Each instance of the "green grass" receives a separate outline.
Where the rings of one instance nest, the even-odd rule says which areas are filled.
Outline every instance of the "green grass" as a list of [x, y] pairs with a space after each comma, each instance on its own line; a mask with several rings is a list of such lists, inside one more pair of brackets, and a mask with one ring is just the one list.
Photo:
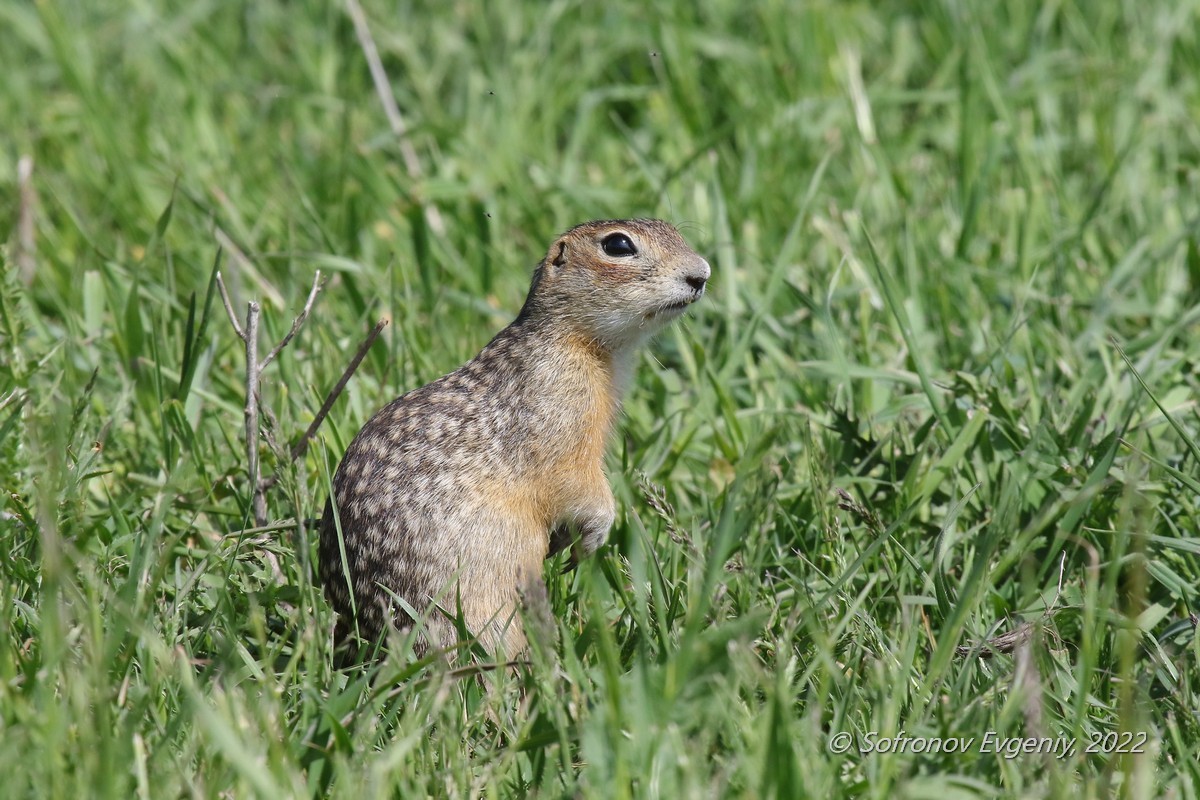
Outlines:
[[[1200, 647], [1194, 634], [1200, 563], [1200, 2], [806, 3], [374, 2], [365, 9], [424, 174], [410, 178], [340, 2], [2, 2], [0, 13], [0, 217], [9, 232], [0, 297], [0, 766], [6, 797], [548, 796], [649, 797], [1196, 797], [1200, 792]], [[525, 668], [465, 677], [394, 654], [372, 669], [333, 669], [330, 611], [314, 582], [314, 533], [287, 521], [318, 515], [331, 470], [354, 432], [380, 404], [461, 364], [514, 315], [550, 237], [585, 218], [654, 214], [676, 222], [715, 268], [710, 297], [643, 357], [608, 464], [621, 511], [609, 547], [574, 574], [547, 573], [558, 638]], [[209, 283], [220, 245], [237, 303], [262, 302], [264, 347], [285, 334], [318, 268], [331, 276], [306, 327], [265, 374], [266, 430], [281, 444], [303, 432], [368, 328], [381, 316], [392, 319], [306, 455], [267, 497], [272, 530], [249, 534], [241, 350]], [[865, 736], [1066, 736], [1080, 741], [1066, 758], [988, 753], [830, 753], [836, 732]], [[33, 157], [34, 250], [20, 246], [18, 157]], [[1145, 732], [1145, 754], [1082, 753], [1090, 736]], [[993, 654], [986, 642], [1030, 622], [1027, 646]], [[265, 472], [283, 462], [264, 437]]]

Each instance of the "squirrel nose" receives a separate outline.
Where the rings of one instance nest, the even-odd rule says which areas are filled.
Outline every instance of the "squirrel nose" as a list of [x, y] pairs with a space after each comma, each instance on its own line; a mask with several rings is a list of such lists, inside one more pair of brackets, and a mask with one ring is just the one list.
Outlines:
[[698, 269], [685, 277], [684, 280], [694, 291], [699, 292], [703, 291], [711, 271], [708, 263], [703, 259], [699, 259]]

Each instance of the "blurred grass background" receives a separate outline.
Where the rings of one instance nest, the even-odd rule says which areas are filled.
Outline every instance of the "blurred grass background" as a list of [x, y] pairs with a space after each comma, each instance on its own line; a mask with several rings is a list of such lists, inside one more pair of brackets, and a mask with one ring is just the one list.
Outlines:
[[[375, 91], [353, 23], [340, 2], [0, 1], [0, 216], [7, 239], [0, 302], [0, 768], [9, 797], [338, 796], [1197, 797], [1200, 755], [1194, 610], [1200, 569], [1200, 376], [1200, 2], [733, 2], [365, 2], [365, 12], [420, 168], [415, 178]], [[318, 515], [331, 469], [358, 427], [384, 402], [461, 364], [517, 313], [533, 266], [556, 233], [586, 218], [656, 215], [674, 222], [715, 267], [710, 296], [643, 357], [609, 464], [621, 511], [610, 548], [575, 574], [547, 573], [559, 644], [528, 668], [463, 678], [395, 656], [368, 670], [335, 671], [330, 650], [331, 613], [314, 584], [314, 534], [287, 521]], [[285, 443], [305, 429], [366, 331], [381, 316], [392, 320], [309, 450], [268, 496], [272, 530], [248, 534], [241, 350], [210, 285], [219, 247], [237, 306], [262, 301], [264, 347], [285, 334], [318, 269], [330, 277], [307, 326], [264, 375], [265, 431]], [[1080, 742], [1071, 756], [828, 752], [836, 731], [885, 736], [1067, 736]], [[1092, 739], [1145, 733], [1143, 754], [1083, 753]], [[264, 437], [266, 473], [282, 461]]]

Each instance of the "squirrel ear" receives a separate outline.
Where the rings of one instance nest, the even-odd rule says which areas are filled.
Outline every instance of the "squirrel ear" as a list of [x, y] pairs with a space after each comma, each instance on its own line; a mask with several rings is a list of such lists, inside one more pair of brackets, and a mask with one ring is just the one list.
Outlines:
[[560, 241], [557, 243], [558, 251], [552, 261], [553, 265], [557, 267], [562, 267], [566, 262], [566, 252], [567, 246], [565, 241]]

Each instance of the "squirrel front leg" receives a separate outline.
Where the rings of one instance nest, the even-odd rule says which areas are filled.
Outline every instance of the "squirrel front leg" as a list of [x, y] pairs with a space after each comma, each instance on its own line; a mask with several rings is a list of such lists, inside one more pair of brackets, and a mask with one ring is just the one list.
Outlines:
[[605, 481], [603, 494], [595, 498], [588, 504], [569, 511], [551, 531], [548, 557], [553, 556], [570, 545], [571, 551], [569, 569], [576, 567], [581, 560], [591, 555], [605, 543], [615, 518], [615, 500], [609, 487]]

